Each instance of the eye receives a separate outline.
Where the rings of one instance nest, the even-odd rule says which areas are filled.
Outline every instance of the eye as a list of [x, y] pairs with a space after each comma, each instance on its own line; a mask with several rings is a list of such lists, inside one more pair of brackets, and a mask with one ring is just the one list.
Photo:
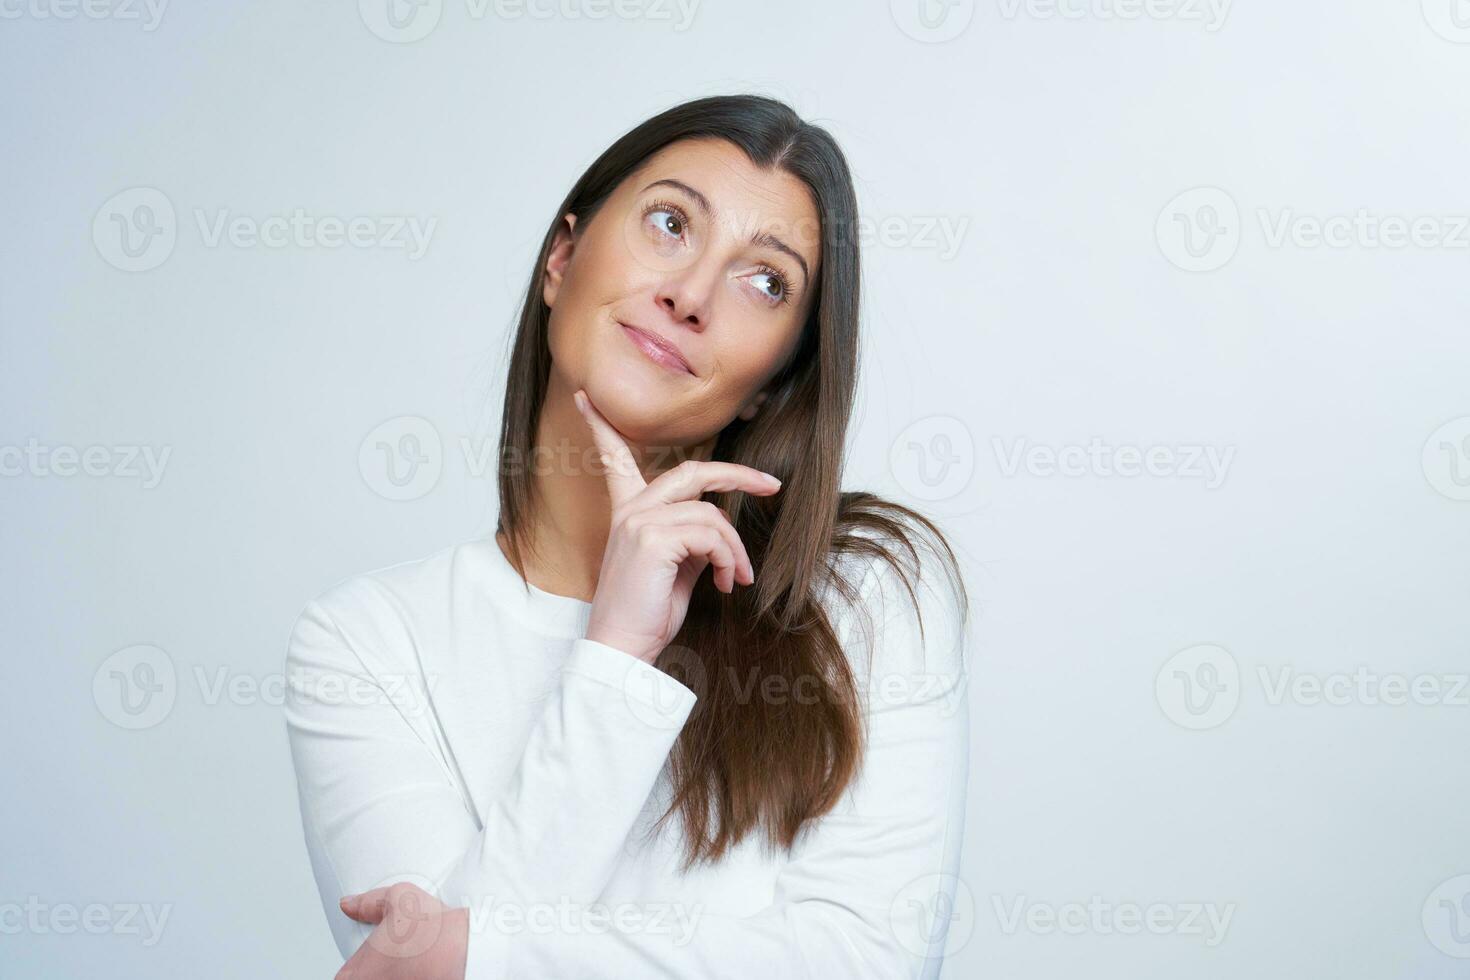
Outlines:
[[763, 266], [755, 275], [751, 277], [753, 282], [764, 297], [777, 304], [783, 304], [790, 301], [791, 293], [791, 284], [789, 278], [773, 267]]
[[644, 212], [644, 219], [658, 230], [659, 234], [665, 234], [677, 239], [682, 237], [687, 227], [687, 217], [682, 209], [671, 202], [657, 201], [649, 205]]

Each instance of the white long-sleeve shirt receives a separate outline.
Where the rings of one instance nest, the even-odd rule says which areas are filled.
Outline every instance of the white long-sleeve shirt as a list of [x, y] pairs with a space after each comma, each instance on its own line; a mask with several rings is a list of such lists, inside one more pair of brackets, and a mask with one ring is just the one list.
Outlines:
[[[412, 881], [453, 907], [470, 906], [466, 980], [577, 980], [843, 977], [847, 980], [938, 977], [950, 921], [965, 922], [967, 890], [956, 891], [969, 761], [963, 610], [928, 550], [919, 585], [924, 637], [902, 584], [888, 564], [847, 557], [871, 615], [871, 642], [855, 614], [834, 598], [825, 606], [854, 668], [869, 729], [861, 770], [835, 809], [808, 825], [792, 852], [771, 851], [752, 833], [717, 864], [679, 873], [681, 823], [675, 815], [657, 835], [649, 831], [670, 798], [665, 762], [698, 696], [677, 679], [617, 649], [584, 638], [591, 603], [528, 587], [490, 536], [344, 581], [305, 605], [288, 643], [285, 713], [308, 854], [333, 936], [347, 958], [372, 931], [341, 913], [338, 898], [397, 881]], [[763, 688], [756, 682], [750, 698], [811, 699], [811, 688]]]

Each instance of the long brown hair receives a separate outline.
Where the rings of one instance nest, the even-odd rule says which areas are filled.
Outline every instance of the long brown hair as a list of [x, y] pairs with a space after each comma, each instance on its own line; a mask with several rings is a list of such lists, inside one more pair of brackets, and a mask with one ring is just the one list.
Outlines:
[[[662, 112], [624, 134], [587, 167], [554, 215], [530, 278], [511, 352], [499, 447], [499, 522], [515, 565], [522, 570], [535, 500], [533, 473], [513, 461], [530, 459], [551, 365], [543, 277], [557, 227], [567, 212], [586, 223], [621, 182], [658, 150], [680, 139], [715, 137], [736, 144], [756, 166], [781, 169], [804, 182], [814, 196], [820, 223], [822, 261], [815, 300], [797, 346], [754, 420], [733, 420], [718, 436], [712, 458], [741, 463], [777, 475], [786, 489], [773, 497], [711, 492], [704, 497], [724, 510], [746, 547], [756, 572], [756, 585], [724, 595], [706, 573], [696, 585], [684, 624], [655, 664], [693, 688], [699, 699], [675, 742], [669, 761], [673, 797], [659, 824], [677, 812], [685, 828], [684, 867], [716, 861], [754, 829], [771, 845], [790, 849], [805, 824], [831, 810], [860, 768], [865, 731], [856, 675], [823, 606], [825, 591], [855, 605], [860, 583], [836, 573], [839, 556], [864, 555], [893, 564], [917, 608], [913, 581], [923, 537], [933, 540], [964, 608], [965, 593], [954, 554], [936, 526], [916, 511], [865, 492], [842, 492], [840, 485], [845, 439], [857, 382], [860, 267], [856, 199], [845, 158], [829, 133], [800, 119], [788, 105], [763, 96], [735, 95], [697, 99]], [[798, 699], [751, 697], [751, 691], [804, 689], [819, 693]]]

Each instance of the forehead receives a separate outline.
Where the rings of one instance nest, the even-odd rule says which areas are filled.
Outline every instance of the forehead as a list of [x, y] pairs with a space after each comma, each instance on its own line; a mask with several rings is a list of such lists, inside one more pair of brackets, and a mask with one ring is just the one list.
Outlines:
[[740, 237], [770, 230], [804, 256], [814, 274], [820, 257], [820, 221], [812, 193], [804, 182], [783, 170], [761, 168], [752, 163], [740, 148], [723, 139], [684, 139], [655, 152], [625, 181], [624, 192], [637, 196], [678, 194], [665, 184], [645, 190], [652, 181], [675, 179], [702, 193], [711, 202], [717, 225]]

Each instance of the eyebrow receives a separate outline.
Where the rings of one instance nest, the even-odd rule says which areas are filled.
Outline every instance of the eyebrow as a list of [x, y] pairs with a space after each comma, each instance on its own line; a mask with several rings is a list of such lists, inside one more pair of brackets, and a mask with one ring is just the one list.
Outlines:
[[[807, 263], [801, 255], [778, 237], [768, 232], [759, 232], [752, 235], [750, 244], [770, 248], [788, 255], [800, 265], [804, 284], [809, 282], [810, 275]], [[643, 188], [643, 192], [660, 185], [673, 187], [681, 191], [691, 198], [706, 217], [712, 217], [716, 211], [707, 197], [696, 189], [682, 181], [672, 178], [663, 178], [650, 183]]]

